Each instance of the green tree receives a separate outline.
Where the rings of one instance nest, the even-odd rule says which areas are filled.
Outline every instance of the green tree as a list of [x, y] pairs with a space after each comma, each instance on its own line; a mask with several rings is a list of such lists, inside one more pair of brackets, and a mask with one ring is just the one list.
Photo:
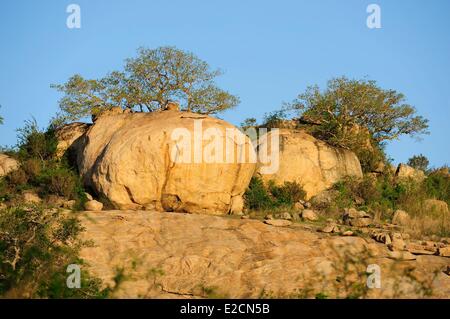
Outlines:
[[257, 127], [257, 120], [254, 118], [246, 118], [240, 125], [241, 128], [245, 130], [252, 127]]
[[385, 143], [398, 138], [403, 135], [417, 136], [419, 134], [427, 134], [428, 121], [421, 116], [416, 115], [416, 111], [414, 107], [406, 103], [404, 95], [394, 90], [385, 90], [379, 87], [375, 81], [369, 80], [351, 80], [345, 77], [339, 77], [329, 81], [325, 90], [321, 91], [318, 86], [309, 87], [292, 102], [285, 105], [284, 109], [296, 112], [300, 115], [300, 124], [305, 127], [315, 136], [333, 145], [348, 148], [356, 152], [358, 156], [368, 159], [366, 170], [371, 170], [379, 159], [384, 158], [382, 150]]
[[415, 108], [405, 102], [405, 96], [393, 90], [383, 90], [373, 80], [351, 80], [344, 77], [329, 80], [326, 90], [322, 92], [318, 86], [309, 87], [305, 93], [301, 94], [291, 103], [287, 105], [288, 109], [297, 110], [305, 121], [315, 127], [314, 131], [323, 137], [328, 141], [340, 146], [348, 146], [354, 139], [368, 136], [377, 143], [396, 139], [402, 135], [412, 135], [427, 133], [428, 121], [421, 116], [417, 116]]
[[425, 156], [421, 154], [420, 155], [416, 155], [412, 157], [409, 159], [407, 164], [413, 168], [421, 170], [425, 172], [428, 170], [429, 161], [426, 156]]
[[171, 100], [179, 100], [182, 110], [208, 114], [220, 112], [237, 105], [240, 101], [237, 97], [220, 88], [215, 84], [214, 79], [223, 73], [219, 70], [212, 70], [208, 64], [191, 53], [180, 50], [173, 47], [160, 47], [156, 49], [139, 48], [137, 57], [125, 60], [124, 71], [115, 71], [100, 79], [85, 79], [79, 75], [74, 75], [66, 83], [51, 86], [64, 94], [59, 103], [61, 112], [58, 116], [71, 121], [93, 114], [102, 109], [118, 106], [137, 111], [153, 111], [163, 108]]

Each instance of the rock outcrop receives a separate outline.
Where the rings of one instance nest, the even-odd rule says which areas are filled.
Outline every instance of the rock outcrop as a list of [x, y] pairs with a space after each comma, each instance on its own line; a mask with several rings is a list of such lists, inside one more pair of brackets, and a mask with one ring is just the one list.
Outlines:
[[57, 130], [56, 129], [55, 135], [58, 142], [57, 146], [56, 155], [59, 159], [63, 156], [68, 149], [73, 149], [75, 153], [79, 151], [79, 146], [82, 137], [87, 131], [91, 125], [86, 123], [74, 122], [63, 126]]
[[[307, 194], [307, 198], [311, 198], [340, 180], [344, 177], [349, 176], [358, 178], [362, 178], [362, 171], [360, 163], [356, 155], [352, 152], [348, 150], [333, 147], [317, 139], [301, 130], [280, 129], [279, 150], [279, 168], [276, 172], [269, 174], [264, 174], [263, 169], [266, 163], [259, 163], [258, 172], [264, 180], [274, 180], [276, 184], [281, 184], [286, 181], [295, 181], [302, 185]], [[271, 137], [272, 132], [268, 132], [268, 139], [263, 139], [259, 145], [259, 149], [268, 149], [268, 154], [272, 153]]]
[[[366, 265], [376, 264], [380, 267], [382, 275], [382, 289], [367, 289], [368, 298], [422, 298], [419, 282], [432, 282], [432, 298], [447, 298], [450, 294], [450, 277], [444, 273], [450, 260], [446, 257], [434, 256], [413, 256], [406, 251], [389, 251], [387, 245], [359, 237], [344, 237], [310, 231], [299, 224], [267, 225], [263, 221], [216, 216], [130, 211], [78, 212], [84, 229], [83, 239], [94, 243], [81, 249], [81, 257], [86, 262], [87, 270], [93, 275], [103, 280], [104, 284], [114, 286], [114, 278], [117, 274], [117, 269], [123, 269], [124, 279], [114, 290], [113, 297], [124, 298], [188, 298], [207, 297], [210, 292], [216, 297], [247, 298], [275, 297], [312, 298], [319, 292], [332, 298], [354, 296], [349, 287], [366, 287]], [[443, 256], [448, 253], [445, 249], [441, 249]], [[412, 276], [417, 278], [417, 282], [411, 281]]]
[[19, 165], [18, 161], [5, 154], [1, 154], [0, 152], [0, 177], [4, 176], [11, 172], [11, 171], [16, 170], [19, 166]]
[[256, 168], [254, 150], [249, 139], [230, 124], [222, 120], [193, 113], [169, 110], [160, 112], [127, 114], [110, 111], [97, 117], [95, 123], [83, 137], [83, 151], [78, 157], [78, 167], [85, 183], [99, 194], [105, 196], [117, 209], [150, 209], [196, 213], [213, 214], [240, 213], [243, 204], [242, 197]]
[[437, 213], [443, 215], [448, 214], [449, 212], [448, 206], [446, 202], [444, 201], [433, 199], [428, 199], [424, 201], [424, 209], [425, 213]]
[[401, 180], [410, 179], [420, 182], [426, 178], [425, 173], [422, 171], [414, 168], [405, 164], [399, 164], [398, 166], [395, 174], [397, 178]]

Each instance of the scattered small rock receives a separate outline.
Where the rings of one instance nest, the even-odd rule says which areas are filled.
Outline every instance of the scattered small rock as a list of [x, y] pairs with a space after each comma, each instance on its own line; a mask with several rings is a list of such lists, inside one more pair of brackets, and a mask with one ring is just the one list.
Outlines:
[[370, 215], [363, 211], [359, 211], [354, 208], [349, 208], [345, 209], [343, 216], [345, 221], [345, 219], [367, 218], [370, 218]]
[[291, 221], [282, 219], [267, 219], [263, 222], [266, 224], [278, 227], [285, 227], [291, 225], [292, 223]]
[[348, 224], [354, 227], [367, 227], [373, 223], [373, 220], [369, 218], [354, 218], [356, 219], [351, 219]]
[[450, 257], [450, 246], [445, 246], [447, 247], [443, 247], [439, 248], [439, 256], [446, 257]]
[[241, 215], [241, 219], [247, 219], [251, 218], [247, 215], [243, 215], [242, 217]]
[[392, 243], [391, 238], [389, 234], [384, 232], [372, 232], [371, 235], [372, 238], [376, 240], [376, 241], [384, 244], [389, 245]]
[[397, 260], [404, 261], [416, 260], [416, 256], [415, 256], [409, 252], [405, 251], [389, 251], [387, 257], [391, 259]]
[[319, 232], [328, 233], [338, 233], [340, 231], [338, 226], [334, 224], [329, 224], [318, 230]]
[[391, 236], [391, 244], [388, 245], [389, 249], [393, 251], [402, 251], [406, 250], [406, 245], [400, 233], [392, 233]]
[[302, 217], [304, 220], [311, 221], [316, 221], [318, 220], [318, 216], [317, 215], [313, 210], [305, 209], [302, 213]]
[[294, 204], [294, 209], [298, 211], [303, 211], [301, 210], [305, 209], [304, 205], [300, 202], [298, 202]]
[[406, 225], [410, 222], [410, 218], [409, 214], [405, 211], [401, 210], [397, 210], [394, 214], [392, 219], [392, 223], [396, 225], [400, 225], [402, 226]]
[[101, 211], [103, 207], [103, 205], [102, 203], [95, 200], [90, 200], [92, 201], [87, 201], [85, 204], [85, 210], [90, 211]]
[[266, 220], [270, 220], [274, 219], [273, 215], [269, 214], [265, 216], [264, 219]]
[[310, 206], [312, 206], [310, 202], [305, 202], [303, 205], [304, 207], [308, 209], [312, 207]]
[[38, 204], [42, 202], [42, 199], [33, 191], [24, 191], [22, 194], [23, 201], [28, 204]]
[[292, 216], [287, 212], [283, 212], [282, 214], [281, 212], [280, 219], [288, 220], [292, 220]]
[[93, 200], [93, 196], [86, 192], [85, 191], [85, 195], [88, 201], [89, 199], [89, 201], [92, 200]]
[[73, 209], [76, 204], [76, 200], [67, 200], [69, 201], [65, 201], [62, 206], [64, 208], [69, 209]]
[[409, 243], [406, 248], [411, 253], [415, 255], [432, 255], [436, 254], [437, 250], [437, 248], [435, 247], [426, 246], [414, 243]]
[[344, 231], [342, 234], [342, 236], [353, 236], [354, 234], [354, 232], [349, 230], [348, 231]]

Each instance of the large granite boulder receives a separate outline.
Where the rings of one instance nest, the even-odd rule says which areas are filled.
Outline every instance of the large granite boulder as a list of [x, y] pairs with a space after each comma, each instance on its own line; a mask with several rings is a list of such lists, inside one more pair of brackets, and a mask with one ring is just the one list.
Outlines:
[[77, 148], [81, 141], [83, 136], [87, 131], [92, 124], [78, 122], [74, 122], [63, 126], [55, 131], [55, 135], [58, 141], [57, 145], [56, 156], [60, 159], [68, 150], [72, 149], [76, 152], [78, 151]]
[[439, 214], [442, 215], [448, 214], [449, 211], [447, 203], [444, 201], [433, 199], [428, 199], [424, 201], [424, 212], [427, 213], [434, 212]]
[[[82, 138], [83, 150], [78, 156], [78, 167], [85, 183], [100, 195], [105, 196], [117, 209], [152, 209], [193, 213], [212, 214], [240, 213], [243, 203], [242, 198], [256, 167], [254, 149], [249, 139], [229, 123], [209, 116], [172, 110], [149, 113], [108, 113], [96, 118], [95, 123]], [[242, 159], [238, 157], [239, 149], [244, 151]]]
[[[362, 178], [362, 171], [360, 163], [356, 155], [349, 150], [333, 147], [324, 142], [317, 139], [301, 130], [279, 129], [279, 169], [266, 175], [263, 170], [270, 165], [266, 163], [259, 163], [258, 173], [265, 181], [272, 180], [279, 185], [287, 181], [295, 181], [302, 185], [307, 194], [308, 199], [318, 194], [343, 178], [347, 176]], [[267, 134], [267, 138], [260, 139], [259, 150], [263, 150], [267, 149], [268, 154], [274, 154], [272, 150], [272, 138], [273, 130]], [[270, 155], [273, 159], [274, 155]]]
[[421, 170], [419, 170], [405, 164], [399, 164], [396, 171], [395, 176], [400, 180], [406, 180], [410, 179], [419, 182], [423, 181], [426, 177], [424, 172]]

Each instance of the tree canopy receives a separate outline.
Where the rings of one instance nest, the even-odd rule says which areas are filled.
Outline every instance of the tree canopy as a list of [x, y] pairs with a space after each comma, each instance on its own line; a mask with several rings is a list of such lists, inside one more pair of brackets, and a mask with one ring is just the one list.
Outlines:
[[350, 149], [356, 153], [360, 160], [364, 171], [374, 170], [381, 162], [386, 160], [383, 148], [386, 142], [398, 138], [403, 135], [415, 136], [428, 133], [428, 120], [416, 114], [416, 109], [407, 103], [404, 95], [394, 90], [386, 90], [379, 87], [375, 81], [369, 80], [356, 80], [340, 77], [329, 80], [326, 89], [321, 91], [317, 85], [309, 87], [293, 101], [284, 105], [282, 112], [283, 116], [289, 111], [293, 111], [299, 115], [299, 125], [307, 129], [310, 133], [332, 145]]
[[165, 107], [168, 102], [174, 100], [178, 101], [182, 110], [208, 114], [220, 112], [233, 107], [239, 103], [239, 98], [216, 86], [214, 79], [223, 73], [219, 70], [212, 70], [208, 64], [191, 53], [180, 50], [173, 47], [160, 47], [156, 49], [139, 48], [137, 57], [126, 59], [123, 71], [114, 71], [99, 79], [85, 79], [79, 74], [74, 75], [65, 83], [51, 86], [64, 94], [59, 103], [62, 112], [57, 116], [73, 121], [95, 113], [102, 109], [118, 106], [136, 111], [154, 111]]
[[413, 156], [409, 159], [407, 164], [412, 167], [416, 169], [423, 170], [421, 171], [427, 172], [429, 164], [429, 161], [427, 157], [421, 154]]
[[287, 104], [287, 109], [296, 111], [300, 114], [303, 121], [312, 125], [316, 134], [335, 145], [347, 147], [356, 138], [366, 135], [377, 144], [387, 141], [396, 139], [402, 135], [409, 135], [414, 136], [418, 134], [427, 133], [428, 121], [421, 116], [416, 115], [416, 111], [414, 107], [406, 103], [404, 95], [394, 90], [383, 90], [373, 80], [351, 80], [345, 77], [329, 80], [326, 90], [321, 91], [318, 86], [309, 87], [305, 92], [301, 94], [291, 103]]

